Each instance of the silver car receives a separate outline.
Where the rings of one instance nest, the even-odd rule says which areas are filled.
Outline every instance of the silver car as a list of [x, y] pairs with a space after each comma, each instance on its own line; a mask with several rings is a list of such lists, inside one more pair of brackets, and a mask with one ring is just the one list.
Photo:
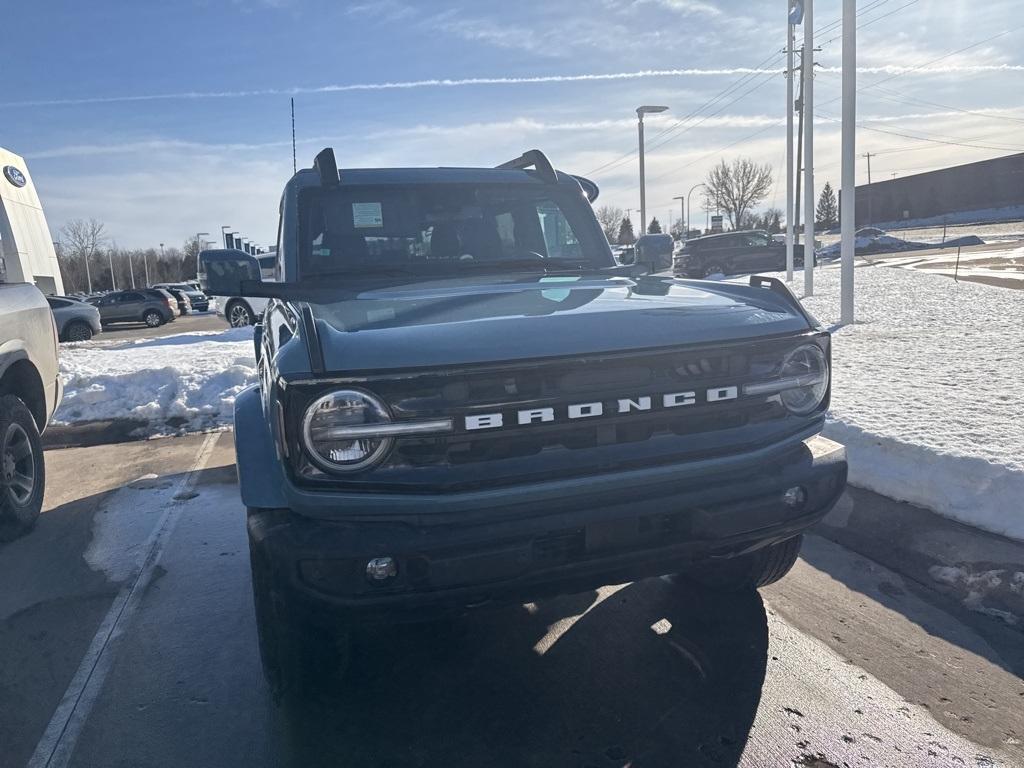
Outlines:
[[67, 297], [48, 296], [47, 300], [50, 306], [56, 324], [59, 340], [64, 341], [85, 341], [91, 339], [93, 335], [101, 332], [100, 312], [96, 307], [83, 301]]

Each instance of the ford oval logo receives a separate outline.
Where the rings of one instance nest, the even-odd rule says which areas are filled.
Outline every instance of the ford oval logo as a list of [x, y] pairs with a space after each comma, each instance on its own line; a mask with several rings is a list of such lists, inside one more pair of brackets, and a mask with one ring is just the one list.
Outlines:
[[16, 187], [20, 188], [26, 186], [27, 180], [23, 172], [15, 166], [8, 165], [3, 167], [3, 173], [9, 182]]

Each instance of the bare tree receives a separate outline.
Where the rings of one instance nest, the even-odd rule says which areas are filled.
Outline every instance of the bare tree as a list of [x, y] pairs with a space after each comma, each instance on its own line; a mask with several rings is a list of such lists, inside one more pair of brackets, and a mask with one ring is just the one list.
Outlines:
[[59, 257], [64, 256], [60, 265], [66, 284], [77, 290], [85, 290], [92, 291], [92, 276], [104, 246], [109, 240], [103, 224], [95, 219], [71, 219], [61, 228], [61, 245]]
[[710, 170], [705, 181], [707, 198], [712, 206], [722, 211], [728, 218], [733, 228], [737, 227], [745, 220], [747, 212], [767, 197], [772, 185], [772, 172], [770, 164], [759, 164], [748, 158], [737, 158], [729, 165], [724, 159]]
[[609, 242], [614, 244], [617, 240], [624, 214], [623, 209], [608, 205], [604, 205], [596, 210], [596, 216]]

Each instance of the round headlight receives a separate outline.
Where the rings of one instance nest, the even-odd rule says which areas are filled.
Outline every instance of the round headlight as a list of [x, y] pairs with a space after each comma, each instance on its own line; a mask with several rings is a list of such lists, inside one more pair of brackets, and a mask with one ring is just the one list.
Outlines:
[[315, 462], [323, 469], [333, 472], [345, 472], [365, 469], [380, 460], [392, 446], [394, 440], [384, 434], [374, 434], [374, 427], [385, 427], [391, 423], [390, 413], [382, 402], [368, 393], [356, 390], [339, 390], [322, 396], [310, 405], [303, 420], [303, 435], [306, 448]]
[[820, 406], [828, 391], [829, 385], [829, 372], [826, 357], [821, 348], [813, 344], [808, 344], [796, 348], [787, 355], [782, 366], [781, 377], [783, 381], [792, 380], [792, 386], [781, 392], [781, 399], [786, 408], [795, 415], [803, 416], [812, 413]]

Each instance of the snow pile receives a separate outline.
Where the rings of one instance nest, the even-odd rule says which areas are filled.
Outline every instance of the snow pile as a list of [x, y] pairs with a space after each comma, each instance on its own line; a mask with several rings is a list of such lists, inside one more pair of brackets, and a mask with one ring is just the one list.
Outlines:
[[[1024, 292], [954, 281], [945, 277], [875, 265], [856, 269], [857, 324], [834, 330], [832, 412], [825, 433], [848, 447], [851, 482], [898, 500], [914, 503], [968, 524], [1024, 541], [1024, 296]], [[839, 268], [816, 269], [814, 297], [804, 300], [805, 305], [826, 327], [839, 321]], [[793, 285], [801, 289], [802, 275]]]
[[102, 420], [127, 419], [146, 423], [146, 431], [159, 433], [180, 430], [200, 430], [231, 424], [235, 396], [245, 387], [257, 381], [251, 328], [237, 328], [221, 332], [189, 333], [126, 343], [90, 342], [61, 346], [60, 368], [65, 390], [63, 401], [54, 418], [57, 424]]

